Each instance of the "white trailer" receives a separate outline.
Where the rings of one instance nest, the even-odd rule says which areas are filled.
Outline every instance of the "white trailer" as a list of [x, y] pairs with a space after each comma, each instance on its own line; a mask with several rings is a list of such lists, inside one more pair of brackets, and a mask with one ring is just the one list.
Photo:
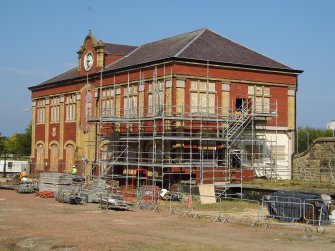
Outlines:
[[[5, 172], [9, 174], [12, 173], [19, 173], [23, 171], [26, 171], [28, 174], [30, 170], [29, 163], [28, 161], [9, 160], [6, 160], [6, 165]], [[1, 160], [0, 161], [0, 173], [3, 173], [4, 171], [4, 165], [5, 161], [3, 159]]]

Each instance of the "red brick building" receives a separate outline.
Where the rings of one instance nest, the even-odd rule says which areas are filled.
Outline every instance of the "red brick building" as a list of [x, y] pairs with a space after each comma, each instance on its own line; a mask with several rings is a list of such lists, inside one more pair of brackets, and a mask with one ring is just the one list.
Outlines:
[[150, 183], [161, 184], [182, 180], [188, 177], [196, 183], [226, 182], [232, 183], [249, 173], [260, 176], [290, 178], [291, 174], [291, 156], [294, 151], [296, 120], [296, 95], [298, 76], [302, 71], [293, 69], [276, 61], [225, 38], [207, 29], [203, 29], [138, 46], [120, 45], [99, 41], [89, 32], [78, 52], [78, 66], [38, 85], [29, 88], [32, 93], [33, 122], [32, 153], [32, 173], [49, 172], [68, 172], [74, 163], [87, 178], [94, 174], [107, 174], [125, 184], [141, 185]]

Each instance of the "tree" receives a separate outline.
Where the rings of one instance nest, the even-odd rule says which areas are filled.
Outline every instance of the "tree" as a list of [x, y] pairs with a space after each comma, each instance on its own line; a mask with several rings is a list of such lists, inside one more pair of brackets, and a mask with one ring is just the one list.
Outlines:
[[300, 153], [306, 150], [312, 143], [315, 139], [325, 137], [332, 137], [333, 135], [333, 131], [331, 130], [322, 129], [316, 128], [306, 127], [304, 128], [300, 127], [297, 129], [298, 137], [298, 152]]
[[14, 154], [19, 158], [27, 156], [30, 156], [31, 150], [31, 129], [32, 127], [31, 122], [25, 130], [25, 133], [17, 133], [12, 136], [9, 138], [5, 137], [1, 137], [1, 134], [0, 132], [0, 136], [1, 140], [0, 141], [0, 152], [5, 152]]
[[18, 137], [19, 146], [17, 146], [17, 152], [21, 154], [21, 156], [30, 156], [31, 152], [31, 143], [32, 135], [31, 137], [32, 127], [31, 122], [26, 129], [24, 134], [20, 134]]
[[7, 151], [6, 147], [8, 139], [7, 137], [3, 136], [2, 135], [0, 132], [0, 152], [1, 154]]

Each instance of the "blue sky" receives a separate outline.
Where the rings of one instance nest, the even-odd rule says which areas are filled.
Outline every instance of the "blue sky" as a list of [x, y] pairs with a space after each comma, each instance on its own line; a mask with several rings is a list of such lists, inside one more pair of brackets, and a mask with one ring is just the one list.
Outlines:
[[247, 47], [259, 52], [291, 67], [305, 71], [299, 78], [297, 125], [324, 128], [327, 122], [335, 119], [334, 108], [335, 81], [333, 75], [335, 68], [335, 1], [331, 0], [307, 1], [282, 0], [278, 1], [264, 0], [243, 1], [239, 0], [230, 1], [218, 0], [207, 1], [187, 0], [150, 1], [146, 0], [137, 1], [61, 0], [54, 1], [40, 0], [31, 1], [5, 0], [1, 2], [0, 29], [0, 46], [1, 50], [0, 71], [1, 96], [0, 101], [0, 131], [2, 135], [10, 136], [24, 131], [31, 119], [31, 113], [23, 110], [31, 107], [30, 93], [27, 87], [38, 84], [77, 65], [77, 52], [90, 28], [97, 39], [109, 42], [138, 45], [171, 36], [202, 28], [208, 28]]

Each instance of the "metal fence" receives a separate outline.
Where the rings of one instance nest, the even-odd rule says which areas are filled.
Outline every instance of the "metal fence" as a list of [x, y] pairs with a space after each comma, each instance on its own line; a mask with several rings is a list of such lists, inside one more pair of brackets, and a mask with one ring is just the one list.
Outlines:
[[302, 200], [301, 198], [289, 197], [282, 197], [278, 196], [274, 198], [270, 199], [264, 196], [261, 201], [228, 197], [210, 196], [190, 195], [180, 199], [171, 199], [178, 196], [170, 196], [169, 208], [171, 213], [183, 216], [188, 216], [194, 219], [200, 219], [207, 218], [213, 220], [213, 222], [233, 222], [255, 226], [262, 226], [267, 228], [273, 225], [280, 225], [284, 227], [297, 227], [312, 231], [315, 227], [317, 231], [321, 229], [335, 230], [335, 201], [314, 200], [310, 199]]
[[159, 211], [159, 205], [158, 200], [159, 196], [158, 191], [159, 193], [159, 188], [156, 186], [143, 186], [139, 188], [137, 192], [137, 202], [135, 203], [135, 207], [138, 209], [145, 209], [151, 211]]
[[261, 221], [265, 227], [272, 225], [280, 225], [289, 226], [302, 227], [306, 230], [311, 230], [314, 226], [316, 227], [331, 228], [335, 229], [335, 210], [333, 210], [334, 204], [335, 206], [335, 201], [330, 200], [326, 201], [322, 200], [323, 199], [317, 200], [307, 199], [303, 200], [299, 198], [289, 197], [284, 197], [276, 196], [269, 199], [269, 196], [264, 196], [262, 199], [260, 215], [261, 217]]
[[216, 222], [236, 222], [249, 224], [253, 226], [260, 223], [260, 203], [255, 200], [250, 200], [226, 197], [225, 198], [217, 196], [208, 196], [192, 195], [183, 200], [179, 201], [170, 200], [170, 213], [180, 214], [184, 216], [189, 216], [193, 218], [209, 218]]

